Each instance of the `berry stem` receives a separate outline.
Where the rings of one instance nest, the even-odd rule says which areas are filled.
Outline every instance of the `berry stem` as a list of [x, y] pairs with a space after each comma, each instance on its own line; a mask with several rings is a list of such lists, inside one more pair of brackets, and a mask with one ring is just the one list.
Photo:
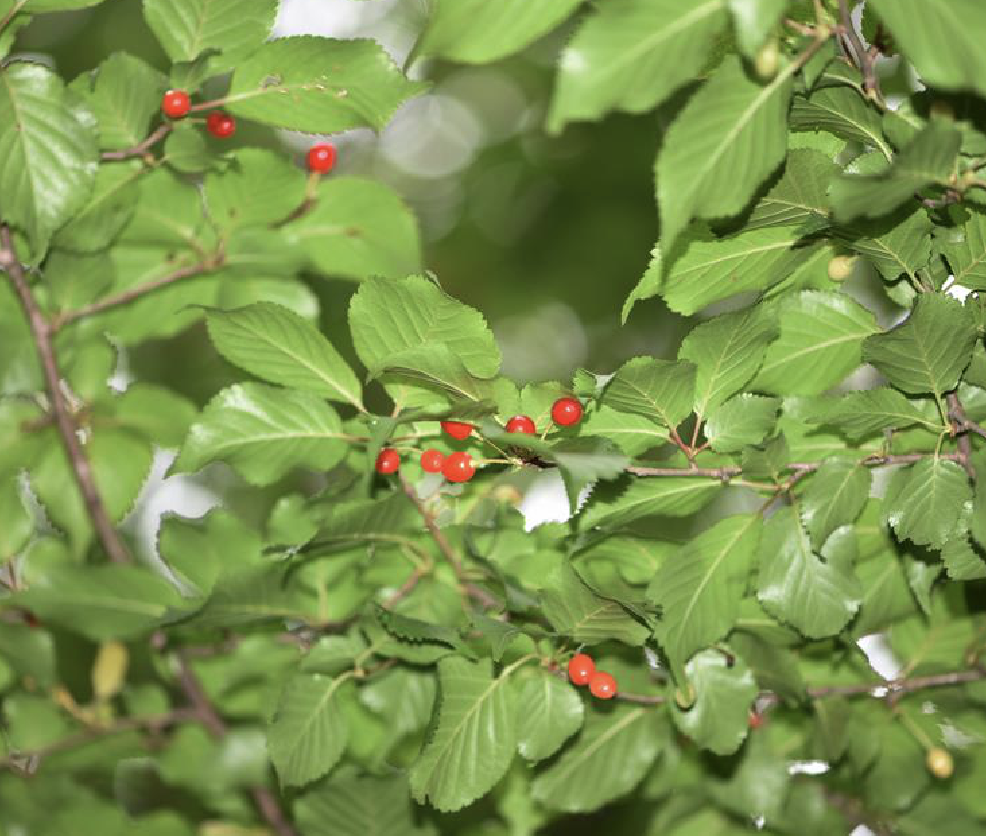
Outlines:
[[494, 597], [481, 588], [472, 583], [468, 579], [462, 562], [449, 541], [438, 526], [432, 513], [418, 496], [414, 488], [401, 476], [399, 480], [403, 490], [422, 518], [429, 533], [453, 570], [461, 589], [467, 597], [471, 597], [486, 609], [492, 609], [497, 607], [498, 603]]
[[173, 123], [165, 122], [158, 127], [141, 142], [131, 147], [119, 150], [103, 152], [100, 156], [102, 161], [112, 161], [125, 160], [134, 157], [142, 156], [147, 152], [158, 142], [167, 136], [173, 129]]
[[113, 295], [101, 299], [77, 309], [66, 311], [53, 318], [51, 325], [52, 332], [56, 332], [61, 328], [78, 320], [90, 317], [116, 307], [126, 304], [154, 291], [182, 280], [198, 276], [215, 271], [224, 263], [223, 253], [218, 253], [196, 264], [180, 268], [169, 274]]

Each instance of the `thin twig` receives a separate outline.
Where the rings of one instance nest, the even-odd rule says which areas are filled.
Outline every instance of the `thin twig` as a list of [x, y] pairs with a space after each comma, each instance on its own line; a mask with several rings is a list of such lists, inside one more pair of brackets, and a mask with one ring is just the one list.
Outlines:
[[172, 123], [165, 123], [160, 126], [141, 142], [131, 147], [119, 150], [103, 152], [100, 157], [104, 161], [112, 161], [125, 160], [130, 158], [144, 155], [152, 146], [165, 137], [172, 131], [173, 127]]
[[976, 474], [971, 462], [972, 449], [971, 438], [961, 431], [968, 429], [970, 423], [966, 417], [963, 406], [957, 393], [953, 392], [947, 396], [950, 419], [953, 423], [953, 435], [958, 433], [956, 442], [959, 452], [962, 456], [962, 464], [970, 480], [976, 480]]
[[403, 584], [382, 605], [386, 609], [390, 609], [410, 594], [415, 588], [424, 575], [424, 571], [416, 567], [410, 574]]
[[197, 264], [177, 269], [174, 272], [76, 309], [63, 312], [54, 317], [49, 328], [53, 333], [66, 325], [81, 319], [90, 317], [111, 309], [131, 302], [147, 294], [185, 279], [199, 276], [213, 271], [222, 265], [223, 259], [221, 254]]
[[27, 0], [17, 0], [0, 21], [0, 33], [4, 32], [3, 31], [12, 20], [16, 14], [22, 10], [26, 4]]
[[[183, 652], [179, 651], [176, 655], [178, 663], [178, 681], [196, 716], [212, 737], [218, 740], [225, 736], [228, 730], [226, 723], [214, 708]], [[285, 815], [277, 799], [268, 786], [260, 784], [250, 786], [249, 791], [262, 817], [278, 836], [298, 836]]]
[[53, 330], [36, 303], [17, 255], [10, 230], [5, 224], [0, 224], [0, 267], [6, 271], [25, 313], [33, 340], [40, 359], [52, 412], [70, 464], [94, 528], [110, 560], [117, 563], [130, 563], [130, 556], [112, 523], [96, 486], [92, 468], [79, 440], [75, 423], [62, 392], [61, 379], [52, 342]]
[[[806, 688], [805, 693], [812, 701], [839, 696], [869, 696], [881, 698], [900, 697], [910, 693], [933, 688], [950, 687], [968, 683], [986, 680], [986, 668], [974, 668], [974, 669], [950, 672], [941, 674], [865, 683], [821, 686]], [[618, 692], [615, 698], [628, 702], [645, 705], [662, 705], [669, 699], [663, 694], [648, 695], [622, 692]], [[757, 700], [772, 704], [778, 701], [777, 695], [769, 690], [759, 693]], [[559, 669], [555, 674], [567, 682], [567, 675]]]
[[855, 55], [856, 62], [864, 78], [864, 87], [868, 94], [874, 97], [878, 101], [882, 99], [874, 64], [854, 27], [847, 0], [839, 0], [841, 19]]
[[962, 429], [976, 434], [986, 439], [986, 429], [979, 424], [966, 418], [961, 425]]
[[495, 598], [480, 587], [468, 581], [465, 570], [461, 560], [443, 532], [437, 525], [433, 515], [418, 496], [413, 486], [408, 483], [404, 478], [400, 476], [400, 483], [405, 493], [417, 510], [430, 534], [440, 550], [447, 560], [464, 592], [478, 602], [483, 607], [489, 609], [496, 608], [499, 604]]
[[60, 739], [42, 748], [25, 752], [14, 752], [0, 759], [0, 768], [21, 768], [21, 764], [26, 764], [29, 772], [37, 768], [38, 761], [52, 755], [69, 750], [104, 737], [131, 731], [144, 729], [156, 732], [178, 723], [197, 721], [197, 714], [193, 709], [184, 708], [157, 715], [123, 718], [108, 725], [95, 725]]
[[[744, 472], [740, 466], [726, 466], [718, 468], [677, 468], [634, 466], [626, 468], [626, 472], [643, 477], [690, 477], [715, 479], [727, 483]], [[909, 464], [933, 457], [932, 454], [913, 453], [894, 455], [875, 454], [860, 460], [859, 464], [868, 467], [878, 467]], [[803, 473], [810, 473], [820, 468], [824, 462], [794, 462], [786, 464], [783, 469]], [[942, 453], [936, 457], [940, 459], [961, 462], [964, 456], [960, 453]], [[979, 429], [986, 435], [986, 430]]]
[[870, 683], [824, 686], [805, 689], [811, 699], [821, 699], [837, 696], [848, 696], [867, 695], [879, 697], [905, 694], [932, 688], [949, 687], [979, 681], [986, 679], [986, 669], [975, 668], [968, 670], [939, 674]]

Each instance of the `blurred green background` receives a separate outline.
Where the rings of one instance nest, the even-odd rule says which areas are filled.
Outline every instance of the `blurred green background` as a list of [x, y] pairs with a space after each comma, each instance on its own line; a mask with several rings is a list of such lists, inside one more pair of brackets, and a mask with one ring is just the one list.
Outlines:
[[[654, 117], [611, 117], [600, 124], [572, 126], [559, 136], [547, 136], [542, 126], [553, 83], [554, 63], [570, 31], [562, 30], [508, 61], [482, 68], [419, 61], [411, 64], [410, 74], [433, 81], [432, 93], [408, 104], [380, 136], [361, 130], [333, 138], [340, 146], [339, 172], [381, 179], [397, 189], [417, 211], [425, 244], [425, 263], [452, 295], [480, 309], [491, 322], [504, 352], [504, 371], [519, 381], [566, 378], [579, 366], [606, 373], [635, 354], [673, 355], [685, 324], [655, 299], [638, 306], [626, 328], [619, 327], [622, 302], [645, 270], [657, 231], [651, 171], [660, 128]], [[166, 58], [142, 19], [140, 0], [110, 0], [91, 10], [38, 17], [20, 36], [18, 49], [48, 56], [68, 79], [92, 68], [111, 51], [127, 51], [166, 69]], [[404, 63], [423, 21], [424, 5], [420, 0], [283, 0], [275, 35], [309, 32], [340, 37], [376, 37], [400, 63]], [[203, 403], [228, 376], [214, 352], [202, 350], [202, 330], [195, 329], [170, 341], [144, 346], [130, 359], [139, 377], [167, 381]], [[345, 310], [354, 284], [314, 279], [312, 285], [322, 300], [323, 327], [330, 336], [345, 334]], [[287, 146], [299, 159], [312, 138], [241, 124], [234, 145]], [[193, 362], [198, 372], [183, 382], [168, 371], [186, 367]]]

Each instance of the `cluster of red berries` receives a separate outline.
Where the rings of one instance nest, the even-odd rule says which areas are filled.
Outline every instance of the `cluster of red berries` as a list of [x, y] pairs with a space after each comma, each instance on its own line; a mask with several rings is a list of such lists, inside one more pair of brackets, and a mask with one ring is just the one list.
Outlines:
[[[422, 469], [429, 473], [441, 473], [449, 482], [467, 482], [475, 475], [475, 465], [470, 455], [464, 452], [454, 452], [446, 456], [438, 449], [430, 448], [422, 452], [420, 462]], [[584, 408], [576, 398], [564, 397], [556, 400], [551, 409], [552, 418], [556, 424], [563, 427], [573, 425], [581, 419]], [[385, 475], [395, 473], [400, 467], [400, 454], [392, 448], [384, 448], [377, 457], [375, 467], [377, 472]], [[470, 423], [449, 420], [440, 422], [443, 432], [455, 440], [462, 441], [469, 437], [474, 428]], [[536, 434], [535, 422], [528, 416], [521, 415], [511, 418], [506, 425], [507, 433]]]
[[[321, 174], [328, 172], [334, 167], [337, 155], [335, 147], [325, 142], [312, 146], [307, 155], [307, 164], [309, 171]], [[168, 90], [162, 98], [161, 109], [166, 116], [172, 119], [181, 119], [191, 111], [191, 100], [189, 94], [182, 90]], [[219, 139], [230, 138], [236, 131], [236, 122], [234, 117], [223, 111], [214, 111], [206, 118], [206, 127], [210, 134]]]
[[577, 686], [588, 685], [592, 695], [600, 699], [611, 699], [617, 695], [617, 683], [613, 676], [605, 672], [597, 670], [591, 657], [583, 653], [577, 653], [570, 661], [568, 665], [568, 673], [570, 681]]

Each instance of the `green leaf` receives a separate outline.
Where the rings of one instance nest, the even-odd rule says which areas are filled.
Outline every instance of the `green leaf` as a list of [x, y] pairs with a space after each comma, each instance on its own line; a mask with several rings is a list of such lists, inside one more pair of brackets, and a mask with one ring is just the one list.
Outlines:
[[175, 588], [161, 577], [143, 568], [123, 565], [82, 565], [62, 564], [47, 569], [42, 580], [36, 581], [30, 589], [14, 594], [5, 599], [9, 603], [27, 608], [40, 618], [62, 626], [96, 641], [114, 638], [124, 639], [145, 634], [163, 622], [170, 611], [180, 605], [180, 598]]
[[288, 242], [302, 250], [318, 271], [327, 276], [362, 280], [374, 276], [401, 278], [419, 271], [422, 265], [418, 228], [415, 216], [395, 192], [383, 184], [369, 180], [340, 177], [321, 182], [317, 194], [318, 200], [310, 211], [284, 227]]
[[723, 403], [752, 379], [763, 362], [768, 345], [778, 334], [772, 321], [757, 310], [751, 310], [721, 315], [699, 325], [683, 340], [679, 349], [679, 359], [689, 359], [697, 368], [694, 410], [700, 418]]
[[822, 463], [812, 476], [801, 496], [800, 506], [802, 522], [815, 545], [821, 548], [833, 532], [841, 526], [853, 523], [862, 511], [868, 499], [871, 483], [870, 470], [848, 459], [832, 458]]
[[847, 174], [836, 179], [830, 191], [831, 202], [836, 220], [846, 222], [859, 217], [875, 218], [888, 213], [912, 198], [915, 192], [930, 185], [948, 185], [954, 173], [961, 140], [958, 130], [947, 122], [931, 121], [913, 140], [882, 172], [874, 174]]
[[57, 231], [52, 240], [54, 246], [76, 252], [89, 253], [104, 249], [114, 240], [130, 220], [134, 213], [138, 195], [136, 181], [145, 169], [137, 160], [110, 165], [101, 165], [98, 170], [93, 189], [88, 201], [74, 217]]
[[34, 521], [33, 516], [24, 501], [18, 477], [7, 477], [0, 480], [0, 517], [4, 522], [0, 530], [0, 566], [18, 554], [28, 542], [34, 530]]
[[0, 70], [0, 191], [3, 195], [3, 220], [24, 230], [34, 250], [41, 253], [52, 233], [84, 205], [92, 190], [97, 171], [98, 155], [95, 127], [91, 115], [73, 104], [58, 76], [38, 63], [14, 62]]
[[223, 230], [245, 225], [273, 224], [286, 218], [303, 203], [305, 195], [305, 179], [301, 171], [282, 155], [265, 149], [243, 148], [231, 156], [229, 165], [221, 172], [208, 173], [205, 182], [205, 196], [210, 218]]
[[23, 0], [7, 0], [8, 4], [20, 3], [24, 11], [34, 14], [64, 11], [78, 10], [94, 6], [104, 1], [102, 0]]
[[104, 149], [122, 149], [137, 145], [148, 135], [151, 118], [158, 113], [161, 97], [167, 86], [167, 78], [140, 59], [123, 52], [109, 55], [92, 75], [82, 75], [71, 86], [82, 93], [98, 122], [99, 148]]
[[803, 235], [821, 230], [829, 225], [828, 188], [838, 169], [834, 162], [825, 154], [811, 149], [795, 149], [789, 152], [781, 178], [756, 205], [745, 226], [746, 230], [780, 226], [794, 228]]
[[512, 669], [508, 667], [494, 679], [490, 660], [471, 663], [459, 657], [447, 657], [438, 663], [440, 697], [434, 732], [410, 770], [411, 791], [415, 799], [421, 803], [427, 799], [438, 810], [448, 813], [460, 809], [485, 794], [503, 777], [512, 760], [517, 743], [514, 691], [507, 686]]
[[295, 390], [282, 390], [254, 383], [234, 384], [223, 390], [210, 401], [199, 420], [193, 424], [172, 469], [176, 472], [194, 471], [215, 460], [226, 461], [252, 484], [265, 485], [277, 481], [294, 467], [304, 467], [315, 470], [329, 470], [345, 456], [348, 446], [339, 417], [332, 408], [315, 395]]
[[149, 383], [138, 382], [130, 385], [120, 396], [94, 405], [94, 422], [99, 424], [101, 417], [109, 424], [115, 424], [137, 432], [160, 447], [176, 449], [180, 446], [197, 412], [193, 403], [172, 390]]
[[750, 708], [759, 691], [752, 672], [740, 657], [732, 657], [731, 663], [721, 650], [706, 650], [694, 656], [685, 669], [689, 687], [694, 689], [695, 703], [685, 711], [676, 704], [672, 706], [671, 714], [676, 727], [695, 742], [700, 748], [707, 749], [718, 755], [730, 755], [740, 747], [748, 734]]
[[536, 452], [544, 461], [557, 464], [566, 488], [572, 513], [577, 512], [583, 489], [587, 486], [600, 480], [610, 480], [619, 477], [629, 464], [628, 458], [609, 439], [586, 436], [563, 440], [554, 444], [547, 444], [535, 438], [506, 434], [484, 433], [485, 437], [501, 446], [507, 445]]
[[953, 534], [947, 542], [942, 546], [941, 557], [949, 578], [958, 581], [967, 581], [980, 580], [986, 578], [986, 560], [981, 549], [978, 549], [973, 541], [964, 530], [964, 526], [960, 526], [959, 531]]
[[[150, 443], [134, 433], [115, 426], [97, 427], [93, 429], [83, 448], [90, 464], [96, 485], [108, 515], [113, 522], [119, 522], [130, 512], [151, 469], [153, 454]], [[65, 531], [75, 552], [82, 554], [91, 541], [93, 534], [92, 524], [62, 443], [52, 428], [46, 431], [47, 441], [39, 458], [31, 464], [29, 475], [31, 486], [53, 523]]]
[[981, 44], [978, 34], [986, 25], [986, 9], [976, 0], [873, 0], [872, 8], [890, 31], [895, 42], [913, 64], [924, 81], [930, 85], [947, 89], [975, 89], [986, 95], [986, 82], [983, 78]]
[[760, 534], [759, 515], [727, 517], [693, 539], [662, 563], [648, 590], [648, 598], [660, 607], [661, 616], [656, 636], [671, 661], [673, 669], [680, 670], [696, 652], [713, 644], [726, 636], [735, 624], [740, 601], [744, 593]]
[[397, 366], [413, 369], [417, 366], [429, 373], [435, 368], [456, 370], [453, 364], [457, 363], [473, 378], [490, 378], [496, 374], [500, 365], [500, 353], [492, 333], [479, 312], [451, 298], [436, 284], [425, 277], [412, 276], [405, 279], [372, 278], [362, 284], [350, 303], [349, 318], [356, 352], [371, 373], [378, 374], [386, 368]]
[[361, 387], [355, 375], [333, 346], [313, 325], [295, 313], [277, 304], [261, 302], [231, 311], [210, 311], [207, 317], [209, 336], [219, 352], [231, 362], [268, 381], [317, 393], [331, 400], [351, 404], [362, 410]]
[[543, 670], [539, 670], [523, 682], [518, 699], [518, 749], [521, 755], [529, 761], [541, 761], [553, 755], [583, 724], [583, 701], [572, 685]]
[[449, 627], [424, 621], [399, 614], [378, 605], [375, 612], [377, 619], [387, 632], [402, 640], [416, 643], [423, 642], [431, 642], [445, 644], [455, 648], [462, 648], [462, 643], [456, 631]]
[[278, 8], [278, 0], [143, 0], [144, 18], [173, 62], [188, 61], [211, 49], [240, 53], [260, 47], [271, 31]]
[[619, 641], [632, 646], [642, 645], [651, 632], [638, 621], [617, 601], [601, 597], [588, 588], [569, 565], [564, 564], [554, 573], [541, 593], [542, 604], [544, 615], [558, 632], [571, 637], [577, 643], [590, 645], [611, 640]]
[[663, 743], [663, 730], [659, 729], [660, 715], [648, 707], [617, 705], [609, 712], [590, 712], [580, 737], [549, 768], [538, 774], [531, 787], [533, 797], [548, 808], [564, 812], [577, 813], [590, 812], [630, 792], [638, 785], [652, 765]]
[[384, 535], [390, 535], [415, 532], [420, 524], [420, 519], [404, 493], [400, 492], [379, 500], [362, 499], [343, 502], [333, 500], [319, 516], [319, 538], [361, 540], [386, 539]]
[[779, 511], [765, 524], [760, 548], [761, 562], [758, 598], [769, 613], [794, 627], [809, 638], [822, 638], [833, 635], [842, 629], [859, 608], [862, 590], [851, 569], [831, 560], [823, 561], [812, 549], [807, 535], [794, 508], [787, 508]]
[[624, 304], [622, 316], [624, 323], [636, 302], [660, 294], [670, 309], [689, 316], [709, 305], [748, 291], [766, 289], [782, 281], [810, 258], [814, 251], [811, 247], [794, 248], [801, 239], [801, 232], [792, 228], [780, 227], [744, 231], [730, 237], [719, 239], [699, 228], [686, 234], [679, 246], [687, 247], [666, 269], [660, 245], [654, 247], [649, 267]]
[[425, 90], [428, 84], [408, 81], [379, 44], [369, 40], [340, 40], [310, 36], [298, 36], [270, 40], [236, 67], [224, 105], [234, 115], [278, 127], [314, 133], [331, 133], [363, 126], [380, 129], [387, 123], [400, 104]]
[[333, 768], [341, 757], [348, 739], [347, 724], [339, 703], [340, 697], [339, 688], [351, 678], [345, 674], [334, 678], [317, 675], [301, 674], [291, 679], [285, 687], [280, 699], [276, 713], [267, 733], [269, 753], [280, 780], [285, 786], [300, 786], [319, 778]]
[[744, 55], [752, 58], [774, 28], [787, 5], [787, 0], [726, 0], [732, 18], [738, 44]]
[[875, 389], [847, 393], [833, 400], [827, 399], [819, 403], [817, 413], [810, 419], [811, 423], [831, 424], [853, 439], [860, 439], [887, 429], [902, 429], [919, 423], [934, 431], [940, 427], [936, 422], [929, 421], [921, 411], [902, 394], [888, 387], [880, 387]]
[[972, 492], [968, 478], [961, 466], [954, 462], [935, 457], [924, 459], [911, 466], [898, 470], [890, 479], [884, 501], [884, 518], [900, 538], [910, 540], [916, 544], [940, 548], [954, 531], [966, 503], [972, 501]]
[[296, 591], [286, 588], [285, 567], [280, 564], [250, 565], [241, 571], [229, 571], [220, 578], [207, 602], [189, 621], [190, 625], [203, 630], [218, 629], [257, 624], [273, 620], [291, 619], [304, 621], [309, 618], [305, 600], [300, 598]]
[[710, 413], [705, 424], [704, 433], [711, 448], [719, 453], [735, 453], [750, 445], [759, 444], [774, 429], [781, 404], [779, 399], [760, 396], [746, 393], [733, 396]]
[[216, 166], [219, 161], [211, 151], [209, 145], [200, 127], [192, 123], [184, 122], [175, 126], [165, 140], [162, 161], [177, 172], [198, 174], [209, 170]]
[[787, 294], [781, 302], [779, 316], [780, 336], [769, 347], [759, 372], [752, 385], [755, 389], [773, 394], [794, 395], [817, 395], [836, 385], [860, 365], [863, 340], [878, 331], [874, 315], [845, 294], [825, 291], [803, 291], [798, 294]]
[[397, 738], [420, 731], [426, 727], [432, 715], [436, 692], [436, 679], [432, 670], [417, 670], [402, 666], [375, 677], [361, 688], [359, 694], [361, 703], [384, 719], [393, 730], [392, 735]]
[[580, 514], [581, 526], [585, 531], [597, 526], [612, 529], [624, 526], [643, 517], [658, 515], [681, 517], [687, 516], [704, 507], [722, 488], [722, 484], [715, 479], [678, 477], [673, 479], [661, 478], [639, 478], [634, 480], [629, 487], [616, 495], [604, 496], [597, 489], [586, 509]]
[[587, 16], [561, 55], [556, 90], [548, 117], [548, 131], [557, 132], [569, 121], [599, 118], [612, 109], [637, 113], [649, 110], [694, 78], [705, 65], [714, 45], [714, 38], [725, 25], [724, 0], [705, 0], [692, 4], [684, 4], [671, 0], [615, 0], [597, 7], [593, 14]]
[[879, 552], [878, 558], [863, 562], [857, 570], [864, 590], [859, 614], [852, 624], [853, 635], [857, 637], [885, 630], [894, 623], [915, 613], [917, 608], [900, 560], [889, 542], [885, 549]]
[[847, 231], [854, 235], [847, 242], [851, 249], [869, 259], [885, 280], [892, 281], [904, 273], [913, 279], [917, 278], [917, 271], [926, 267], [931, 258], [931, 234], [932, 224], [924, 208], [919, 208], [910, 213], [897, 213], [890, 218], [866, 223], [857, 222]]
[[582, 427], [584, 432], [590, 435], [603, 437], [611, 441], [627, 456], [637, 456], [653, 448], [662, 446], [668, 441], [669, 433], [665, 427], [639, 416], [617, 411], [601, 404], [583, 419]]
[[797, 131], [814, 131], [823, 130], [845, 140], [877, 148], [887, 161], [893, 157], [893, 150], [884, 138], [879, 113], [853, 89], [844, 85], [819, 89], [808, 97], [795, 96], [792, 103], [790, 118], [791, 129]]
[[493, 4], [480, 0], [433, 0], [428, 22], [415, 49], [417, 55], [439, 57], [464, 63], [488, 63], [515, 53], [549, 32], [568, 18], [579, 4], [579, 0], [506, 0]]
[[955, 279], [955, 283], [973, 290], [986, 290], [986, 213], [970, 207], [968, 220], [957, 231], [938, 229], [940, 237], [936, 239], [937, 248], [947, 260]]
[[603, 403], [618, 411], [640, 415], [654, 421], [660, 421], [672, 431], [692, 412], [696, 368], [689, 362], [674, 362], [645, 357], [637, 357], [624, 364], [607, 383], [603, 397]]
[[414, 825], [407, 780], [404, 776], [396, 775], [392, 777], [357, 776], [336, 778], [328, 783], [321, 783], [300, 797], [295, 805], [299, 825], [307, 836], [424, 836], [425, 831]]
[[795, 704], [803, 702], [806, 697], [805, 686], [795, 654], [784, 648], [778, 647], [767, 640], [753, 633], [735, 631], [729, 638], [730, 645], [750, 668], [760, 689], [773, 692], [788, 703]]
[[692, 217], [715, 218], [736, 214], [745, 207], [758, 187], [783, 161], [787, 147], [786, 113], [791, 93], [791, 78], [796, 66], [789, 63], [765, 87], [749, 79], [737, 57], [727, 57], [705, 85], [690, 99], [666, 133], [656, 164], [656, 182], [661, 224], [661, 246], [667, 252]]
[[969, 311], [956, 300], [944, 294], [925, 293], [919, 296], [909, 317], [901, 324], [889, 331], [866, 338], [863, 348], [864, 359], [874, 365], [893, 385], [909, 394], [933, 394], [939, 402], [945, 393], [955, 388], [963, 371], [970, 361], [976, 337], [976, 329]]

